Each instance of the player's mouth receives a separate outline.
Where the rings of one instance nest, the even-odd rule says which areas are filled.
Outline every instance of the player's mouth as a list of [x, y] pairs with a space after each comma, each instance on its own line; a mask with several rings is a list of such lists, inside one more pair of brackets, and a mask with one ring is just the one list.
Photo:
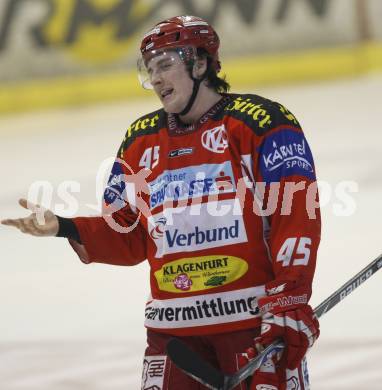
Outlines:
[[173, 88], [165, 88], [160, 91], [160, 94], [162, 101], [168, 101], [172, 97], [174, 90]]

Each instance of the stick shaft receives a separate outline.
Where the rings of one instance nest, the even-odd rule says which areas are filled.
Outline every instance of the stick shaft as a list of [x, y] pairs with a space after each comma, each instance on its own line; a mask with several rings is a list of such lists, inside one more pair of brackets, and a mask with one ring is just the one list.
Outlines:
[[[333, 293], [315, 308], [314, 312], [318, 318], [325, 314], [368, 279], [382, 267], [382, 254], [369, 264]], [[264, 351], [234, 374], [226, 379], [226, 384], [222, 390], [230, 390], [239, 384], [249, 376], [253, 374], [263, 363], [265, 356], [270, 354], [277, 349], [279, 350], [281, 345], [280, 341], [275, 341], [267, 347]]]
[[333, 293], [320, 304], [316, 307], [314, 311], [318, 318], [320, 317], [330, 310], [342, 300], [357, 288], [370, 277], [379, 270], [382, 266], [382, 255], [378, 257], [343, 285]]

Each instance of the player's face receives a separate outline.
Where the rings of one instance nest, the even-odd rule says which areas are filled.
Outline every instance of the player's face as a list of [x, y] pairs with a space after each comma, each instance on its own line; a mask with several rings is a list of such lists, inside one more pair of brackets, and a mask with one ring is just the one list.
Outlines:
[[151, 83], [156, 93], [161, 101], [165, 111], [171, 113], [178, 113], [182, 111], [188, 102], [192, 92], [193, 86], [193, 81], [192, 81], [184, 63], [176, 52], [173, 51], [171, 55], [165, 54], [156, 56], [149, 61], [147, 65], [147, 71], [149, 75]]

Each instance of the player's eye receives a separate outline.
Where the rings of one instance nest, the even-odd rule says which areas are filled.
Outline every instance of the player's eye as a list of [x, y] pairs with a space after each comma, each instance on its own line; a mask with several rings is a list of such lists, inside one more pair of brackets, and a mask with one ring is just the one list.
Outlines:
[[161, 64], [160, 65], [160, 69], [161, 71], [165, 71], [169, 70], [172, 66], [173, 65], [172, 61], [167, 61]]

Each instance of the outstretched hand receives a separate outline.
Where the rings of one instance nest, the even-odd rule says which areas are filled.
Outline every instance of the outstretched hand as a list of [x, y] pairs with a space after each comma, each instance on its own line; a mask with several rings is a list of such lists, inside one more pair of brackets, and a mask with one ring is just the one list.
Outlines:
[[6, 219], [1, 221], [1, 224], [9, 226], [13, 226], [17, 228], [24, 233], [33, 235], [34, 236], [55, 236], [58, 232], [59, 228], [59, 224], [57, 216], [51, 211], [43, 208], [40, 206], [27, 201], [26, 199], [20, 199], [19, 204], [24, 208], [33, 212], [28, 217], [15, 219]]

